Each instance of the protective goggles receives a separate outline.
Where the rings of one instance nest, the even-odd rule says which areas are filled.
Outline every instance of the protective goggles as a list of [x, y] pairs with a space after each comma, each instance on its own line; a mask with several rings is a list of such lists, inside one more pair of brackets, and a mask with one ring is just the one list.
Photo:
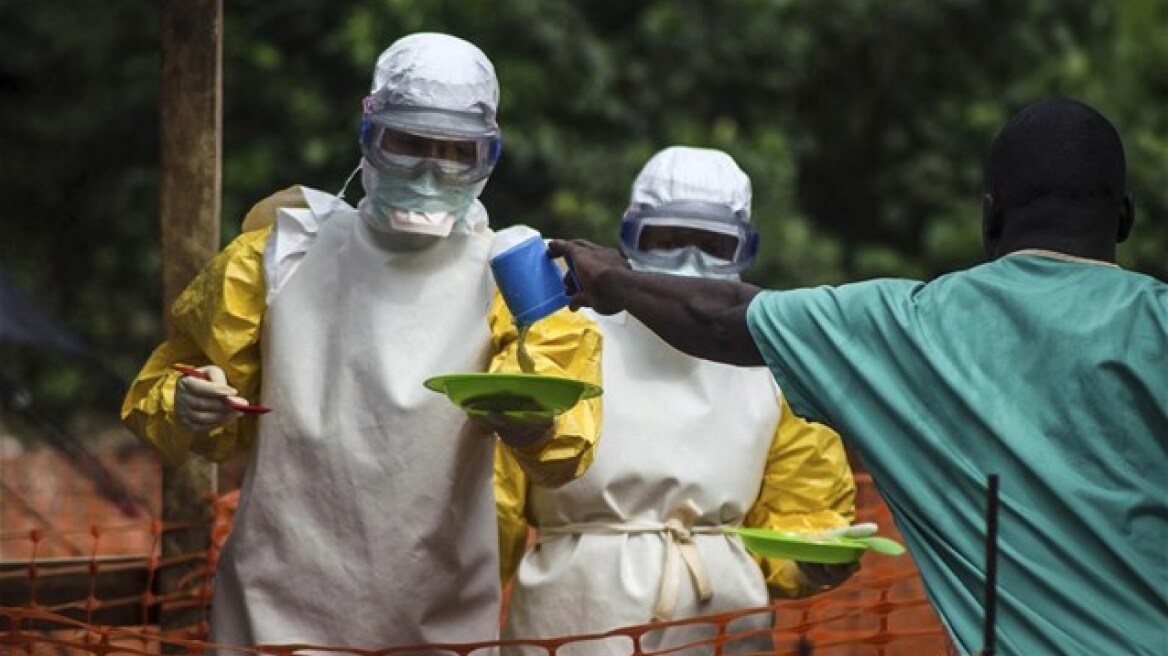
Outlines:
[[438, 181], [453, 184], [471, 184], [487, 179], [498, 160], [501, 150], [501, 138], [460, 139], [440, 138], [425, 136], [371, 122], [363, 123], [361, 135], [361, 154], [379, 170], [387, 174], [409, 178], [417, 177], [429, 170]]
[[624, 254], [629, 258], [648, 265], [673, 268], [686, 259], [688, 251], [699, 251], [704, 268], [712, 273], [739, 273], [753, 262], [757, 253], [758, 238], [744, 211], [734, 212], [724, 205], [700, 201], [679, 201], [654, 207], [634, 206], [626, 212], [621, 225], [621, 243]]
[[360, 143], [363, 156], [379, 170], [390, 175], [413, 178], [429, 170], [439, 182], [454, 184], [469, 184], [479, 182], [489, 176], [501, 155], [502, 141], [497, 129], [478, 115], [409, 108], [384, 108], [367, 98], [360, 133]]

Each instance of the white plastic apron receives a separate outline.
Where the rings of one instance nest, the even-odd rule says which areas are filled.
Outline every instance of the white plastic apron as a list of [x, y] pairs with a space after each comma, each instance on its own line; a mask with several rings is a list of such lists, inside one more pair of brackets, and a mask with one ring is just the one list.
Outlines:
[[436, 374], [485, 370], [491, 343], [486, 318], [494, 287], [487, 265], [491, 231], [453, 235], [416, 254], [379, 249], [372, 232], [349, 208], [330, 214], [295, 272], [271, 302], [264, 321], [263, 402], [275, 410], [263, 418], [231, 536], [223, 552], [215, 583], [211, 640], [234, 645], [302, 643], [378, 648], [407, 643], [487, 641], [497, 637], [499, 602], [497, 535], [493, 502], [491, 441], [464, 432], [465, 416], [443, 396], [423, 388], [422, 381]]
[[[527, 509], [540, 534], [539, 545], [526, 554], [519, 568], [504, 633], [507, 638], [554, 637], [598, 632], [651, 621], [660, 600], [663, 580], [676, 591], [674, 619], [766, 605], [769, 598], [761, 571], [736, 538], [717, 532], [723, 525], [740, 525], [759, 493], [767, 456], [780, 419], [779, 391], [770, 374], [763, 368], [743, 369], [691, 358], [667, 345], [634, 318], [622, 313], [611, 317], [596, 317], [603, 334], [603, 430], [595, 461], [582, 478], [555, 490], [532, 487]], [[678, 519], [692, 527], [689, 539], [699, 554], [713, 595], [701, 602], [696, 580], [681, 549], [669, 545]], [[713, 636], [713, 628], [676, 627], [649, 635], [645, 648], [665, 648]], [[629, 654], [633, 650], [626, 639], [562, 649], [559, 654]], [[732, 624], [733, 632], [768, 626], [768, 617], [758, 616]], [[734, 643], [739, 650], [767, 649], [771, 641], [764, 638], [750, 644]], [[685, 517], [691, 504], [698, 516]]]

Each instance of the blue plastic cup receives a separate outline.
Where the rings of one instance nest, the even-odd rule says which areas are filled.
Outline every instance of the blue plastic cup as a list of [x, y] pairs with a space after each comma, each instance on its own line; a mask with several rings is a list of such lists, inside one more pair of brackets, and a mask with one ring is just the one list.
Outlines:
[[518, 326], [528, 326], [568, 305], [569, 300], [565, 292], [564, 275], [559, 268], [548, 256], [547, 246], [541, 236], [537, 234], [522, 241], [492, 258], [489, 262], [497, 285]]

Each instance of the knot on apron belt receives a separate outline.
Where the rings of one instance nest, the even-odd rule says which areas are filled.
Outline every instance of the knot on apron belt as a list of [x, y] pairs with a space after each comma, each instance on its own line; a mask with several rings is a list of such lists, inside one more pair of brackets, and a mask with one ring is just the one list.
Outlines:
[[708, 602], [713, 596], [712, 585], [700, 551], [692, 539], [695, 534], [722, 534], [721, 528], [716, 526], [693, 526], [701, 513], [692, 501], [688, 501], [670, 515], [664, 523], [647, 521], [579, 523], [550, 527], [539, 527], [538, 539], [541, 543], [562, 535], [659, 533], [665, 542], [665, 557], [660, 588], [653, 612], [653, 621], [665, 621], [671, 619], [676, 609], [681, 583], [688, 571], [700, 602]]
[[680, 518], [675, 517], [667, 520], [664, 525], [664, 529], [675, 542], [680, 543], [692, 543], [693, 532], [689, 526], [685, 525]]
[[705, 602], [712, 598], [713, 594], [708, 574], [700, 551], [693, 542], [692, 537], [695, 530], [693, 524], [701, 515], [693, 501], [688, 501], [672, 513], [665, 523], [663, 535], [666, 539], [665, 559], [662, 582], [653, 616], [654, 621], [671, 620], [676, 609], [680, 584], [685, 575], [680, 569], [683, 563], [693, 582], [700, 601]]

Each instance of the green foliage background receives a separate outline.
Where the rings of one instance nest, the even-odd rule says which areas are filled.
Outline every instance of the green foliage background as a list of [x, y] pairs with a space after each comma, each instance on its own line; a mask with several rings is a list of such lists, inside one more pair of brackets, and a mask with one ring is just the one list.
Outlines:
[[[1168, 268], [1168, 3], [1164, 0], [604, 0], [353, 0], [226, 0], [224, 12], [224, 157], [223, 240], [233, 238], [245, 209], [268, 193], [296, 182], [335, 191], [357, 162], [357, 118], [376, 56], [397, 37], [418, 30], [451, 32], [477, 43], [494, 60], [501, 82], [505, 155], [483, 197], [497, 227], [526, 221], [552, 236], [580, 236], [613, 245], [631, 180], [650, 154], [671, 143], [716, 147], [731, 153], [754, 180], [754, 214], [764, 241], [760, 261], [746, 278], [769, 287], [832, 283], [886, 275], [928, 277], [977, 262], [982, 158], [997, 128], [1021, 106], [1054, 95], [1078, 97], [1107, 114], [1124, 137], [1139, 217], [1134, 238], [1121, 249], [1121, 264], [1166, 279]], [[116, 374], [128, 381], [161, 335], [158, 202], [159, 3], [153, 0], [113, 0], [108, 3], [0, 0], [0, 266], [96, 348]], [[83, 367], [5, 345], [0, 350], [4, 371], [24, 379], [50, 406], [115, 410], [123, 389], [96, 383]]]

